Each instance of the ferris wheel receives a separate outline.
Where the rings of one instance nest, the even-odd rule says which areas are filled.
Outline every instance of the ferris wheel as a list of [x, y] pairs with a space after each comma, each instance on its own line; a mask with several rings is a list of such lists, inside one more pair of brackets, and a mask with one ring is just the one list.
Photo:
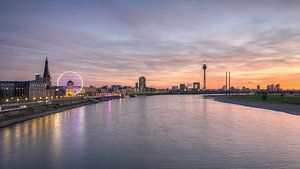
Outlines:
[[65, 90], [67, 87], [68, 82], [70, 82], [70, 81], [74, 83], [74, 91], [75, 95], [76, 95], [81, 92], [81, 91], [83, 87], [83, 80], [81, 76], [77, 73], [72, 71], [68, 71], [63, 73], [58, 77], [57, 84], [57, 86], [63, 87]]

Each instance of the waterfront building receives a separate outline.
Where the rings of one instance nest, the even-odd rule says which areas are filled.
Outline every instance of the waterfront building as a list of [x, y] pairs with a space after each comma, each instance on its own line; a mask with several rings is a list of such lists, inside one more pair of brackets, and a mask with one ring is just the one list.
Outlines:
[[46, 57], [44, 69], [43, 78], [44, 82], [45, 82], [48, 89], [51, 87], [51, 78], [48, 65], [48, 61], [47, 57]]
[[103, 86], [99, 88], [97, 88], [97, 92], [100, 93], [108, 93], [109, 92], [109, 88], [106, 84], [105, 86]]
[[10, 100], [10, 99], [15, 97], [15, 83], [11, 81], [0, 81], [0, 100], [8, 100], [6, 99]]
[[56, 98], [54, 99], [61, 98], [66, 95], [65, 92], [65, 90], [63, 86], [53, 86], [49, 89], [47, 89], [47, 96], [50, 96], [50, 98]]
[[274, 91], [274, 84], [269, 84], [271, 85], [267, 85], [267, 90], [270, 91]]
[[259, 84], [258, 86], [257, 84], [257, 90], [260, 90], [261, 89]]
[[172, 86], [171, 90], [174, 91], [178, 91], [178, 86]]
[[29, 82], [29, 98], [30, 100], [34, 100], [39, 98], [43, 98], [47, 96], [47, 88], [46, 84], [43, 79], [41, 75], [37, 74], [35, 76], [35, 80]]
[[143, 92], [146, 91], [147, 86], [146, 85], [146, 78], [143, 76], [142, 75], [139, 79], [139, 92]]
[[27, 100], [29, 96], [29, 81], [0, 81], [0, 99], [3, 100], [16, 101], [23, 100]]
[[281, 91], [280, 84], [276, 84], [274, 90], [277, 91]]
[[90, 85], [89, 87], [83, 87], [81, 91], [81, 94], [87, 95], [91, 96], [96, 95], [97, 91], [97, 88], [94, 86]]
[[194, 82], [193, 85], [193, 90], [195, 90], [199, 91], [200, 89], [200, 82]]
[[66, 97], [74, 97], [75, 93], [74, 92], [74, 82], [70, 80], [69, 82], [68, 80], [66, 91]]
[[142, 75], [139, 79], [139, 88], [144, 89], [146, 88], [146, 78], [143, 76]]
[[135, 91], [135, 88], [134, 88], [130, 86], [123, 86], [119, 91], [119, 93], [125, 94], [130, 93]]
[[269, 85], [267, 85], [267, 90], [270, 91], [281, 91], [280, 84], [275, 84], [277, 85], [271, 84]]
[[180, 84], [179, 86], [179, 90], [182, 91], [186, 91], [186, 85], [184, 84]]
[[113, 85], [111, 86], [111, 90], [112, 92], [116, 92], [120, 91], [121, 88], [122, 90], [122, 86], [120, 85]]

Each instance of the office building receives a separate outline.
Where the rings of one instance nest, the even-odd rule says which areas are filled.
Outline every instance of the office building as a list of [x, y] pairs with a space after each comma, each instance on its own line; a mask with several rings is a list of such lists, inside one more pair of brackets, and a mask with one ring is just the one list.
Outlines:
[[179, 90], [182, 91], [186, 91], [186, 85], [184, 84], [180, 84], [179, 86]]
[[198, 90], [196, 91], [200, 90], [200, 82], [194, 82], [193, 85], [193, 90]]

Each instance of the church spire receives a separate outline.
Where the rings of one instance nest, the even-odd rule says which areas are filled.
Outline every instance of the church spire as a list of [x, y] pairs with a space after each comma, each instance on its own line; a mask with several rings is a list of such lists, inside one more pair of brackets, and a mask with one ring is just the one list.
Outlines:
[[51, 85], [51, 78], [48, 66], [48, 60], [46, 56], [44, 71], [43, 78], [45, 83], [46, 83], [48, 89]]

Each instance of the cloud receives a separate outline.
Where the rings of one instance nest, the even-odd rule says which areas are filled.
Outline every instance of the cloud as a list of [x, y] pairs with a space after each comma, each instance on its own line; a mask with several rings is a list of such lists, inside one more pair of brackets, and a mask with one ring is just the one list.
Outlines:
[[6, 0], [0, 8], [0, 61], [0, 80], [32, 79], [35, 72], [43, 71], [43, 64], [46, 54], [49, 58], [50, 68], [54, 81], [60, 73], [71, 70], [79, 72], [88, 84], [100, 85], [117, 83], [133, 86], [138, 77], [142, 74], [146, 75], [150, 85], [157, 87], [169, 87], [175, 84], [202, 81], [201, 65], [205, 57], [208, 67], [208, 87], [215, 88], [223, 86], [224, 82], [224, 71], [229, 70], [233, 71], [233, 85], [248, 85], [252, 87], [260, 83], [279, 82], [287, 84], [287, 87], [297, 87], [295, 83], [283, 77], [299, 77], [300, 51], [299, 45], [300, 40], [299, 15], [297, 1], [284, 2], [263, 0], [257, 2], [225, 0], [216, 2], [208, 1], [153, 1], [149, 2], [123, 1], [73, 2], [75, 3], [53, 1], [45, 3], [39, 2], [33, 2], [25, 4], [21, 2], [15, 5]]

